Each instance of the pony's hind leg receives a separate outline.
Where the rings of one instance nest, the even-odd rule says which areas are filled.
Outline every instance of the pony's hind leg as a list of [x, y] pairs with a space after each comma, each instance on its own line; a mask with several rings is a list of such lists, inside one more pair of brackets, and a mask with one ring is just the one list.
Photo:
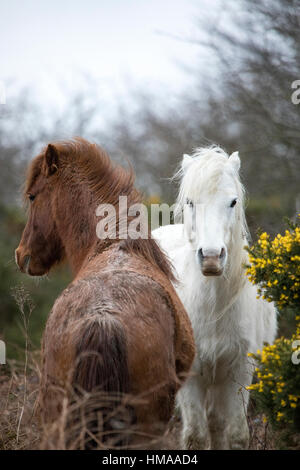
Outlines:
[[190, 377], [182, 387], [177, 394], [177, 402], [180, 408], [182, 420], [181, 445], [183, 449], [195, 450], [199, 450], [207, 448], [207, 439], [208, 435], [207, 430], [207, 423], [205, 407], [205, 392], [201, 387], [196, 377]]

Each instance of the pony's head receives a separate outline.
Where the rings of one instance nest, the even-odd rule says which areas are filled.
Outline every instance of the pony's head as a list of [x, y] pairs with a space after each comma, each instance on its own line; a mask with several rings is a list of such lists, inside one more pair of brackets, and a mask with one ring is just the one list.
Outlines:
[[[123, 239], [124, 222], [120, 220], [120, 196], [127, 197], [126, 215], [128, 224], [137, 216], [128, 214], [130, 208], [141, 202], [141, 196], [134, 186], [134, 173], [131, 167], [127, 169], [113, 163], [107, 153], [100, 147], [78, 137], [72, 140], [56, 142], [47, 146], [30, 164], [26, 181], [24, 195], [29, 205], [28, 219], [18, 248], [15, 253], [16, 261], [21, 271], [38, 276], [47, 273], [54, 264], [66, 257], [75, 275], [86, 258], [100, 252], [109, 244], [122, 241], [119, 247], [128, 252], [138, 254], [160, 268], [171, 280], [171, 269], [158, 248], [154, 240], [133, 239], [129, 236], [127, 240]], [[97, 209], [100, 204], [113, 205], [116, 209], [115, 238], [103, 240], [97, 236]]]
[[239, 250], [243, 245], [243, 234], [247, 231], [243, 208], [244, 190], [239, 178], [240, 159], [237, 151], [229, 156], [219, 147], [197, 149], [192, 156], [184, 155], [179, 173], [181, 180], [177, 206], [181, 211], [184, 207], [184, 223], [187, 236], [195, 251], [196, 259], [204, 276], [220, 276], [223, 272], [228, 260], [229, 254], [233, 255], [233, 246], [238, 244]]
[[48, 272], [52, 266], [63, 258], [64, 254], [64, 249], [60, 238], [58, 234], [52, 211], [53, 184], [59, 167], [58, 154], [55, 146], [49, 144], [46, 150], [36, 157], [29, 166], [24, 195], [29, 205], [29, 210], [28, 219], [19, 245], [15, 252], [16, 262], [22, 272], [25, 272], [33, 276], [40, 276]]

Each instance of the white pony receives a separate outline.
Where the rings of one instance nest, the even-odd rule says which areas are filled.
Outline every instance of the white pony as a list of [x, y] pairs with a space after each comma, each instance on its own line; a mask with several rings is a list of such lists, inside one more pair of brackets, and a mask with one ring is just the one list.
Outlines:
[[264, 342], [273, 343], [277, 328], [276, 312], [273, 304], [257, 298], [257, 290], [246, 278], [244, 265], [248, 260], [246, 249], [248, 231], [244, 213], [244, 191], [239, 176], [240, 160], [237, 151], [229, 157], [220, 147], [197, 149], [192, 156], [184, 155], [180, 172], [181, 184], [177, 202], [180, 212], [184, 206], [185, 223], [165, 226], [153, 231], [153, 235], [170, 258], [176, 270], [179, 282], [175, 287], [189, 315], [193, 327], [197, 351], [192, 374], [177, 395], [183, 421], [182, 444], [184, 448], [202, 449], [208, 446], [213, 449], [248, 448], [249, 434], [246, 414], [249, 393], [244, 388], [252, 382], [253, 368], [247, 354], [262, 348]]

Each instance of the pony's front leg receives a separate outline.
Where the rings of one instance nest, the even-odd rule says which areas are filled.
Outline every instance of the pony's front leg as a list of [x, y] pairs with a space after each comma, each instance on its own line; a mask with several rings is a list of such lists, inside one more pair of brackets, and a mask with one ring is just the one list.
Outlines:
[[183, 449], [196, 450], [206, 449], [207, 445], [207, 441], [208, 433], [205, 406], [205, 397], [206, 393], [204, 388], [201, 387], [201, 385], [196, 377], [190, 377], [184, 384], [177, 394], [177, 402], [180, 408], [182, 421], [181, 445]]
[[244, 390], [243, 381], [238, 380], [245, 378], [240, 376], [236, 380], [232, 379], [220, 384], [214, 386], [211, 392], [211, 399], [208, 408], [208, 424], [210, 436], [210, 449], [247, 449], [249, 442], [249, 432], [247, 418], [248, 392]]
[[247, 449], [249, 445], [249, 430], [247, 418], [247, 412], [249, 397], [249, 393], [246, 389], [247, 385], [251, 384], [252, 378], [252, 373], [246, 365], [243, 370], [240, 369], [235, 375], [235, 380], [228, 386], [230, 390], [229, 411], [230, 420], [229, 425], [229, 431], [230, 449]]
[[229, 435], [228, 437], [229, 418], [227, 410], [229, 408], [228, 405], [229, 398], [227, 392], [222, 384], [218, 384], [213, 386], [210, 390], [207, 406], [207, 417], [208, 423], [209, 437], [210, 443], [209, 448], [214, 450], [218, 450], [229, 449]]

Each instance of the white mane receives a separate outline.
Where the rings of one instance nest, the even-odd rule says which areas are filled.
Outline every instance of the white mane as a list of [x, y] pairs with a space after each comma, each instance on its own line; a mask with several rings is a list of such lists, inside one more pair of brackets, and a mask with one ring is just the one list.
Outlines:
[[185, 192], [189, 192], [192, 187], [196, 193], [196, 196], [204, 189], [209, 192], [213, 192], [217, 190], [218, 181], [220, 176], [224, 169], [229, 157], [227, 153], [222, 148], [215, 146], [210, 147], [200, 147], [194, 150], [193, 154], [189, 157], [193, 160], [189, 165], [187, 169], [184, 163], [173, 178], [180, 178], [181, 182], [180, 191], [177, 199], [180, 201]]

